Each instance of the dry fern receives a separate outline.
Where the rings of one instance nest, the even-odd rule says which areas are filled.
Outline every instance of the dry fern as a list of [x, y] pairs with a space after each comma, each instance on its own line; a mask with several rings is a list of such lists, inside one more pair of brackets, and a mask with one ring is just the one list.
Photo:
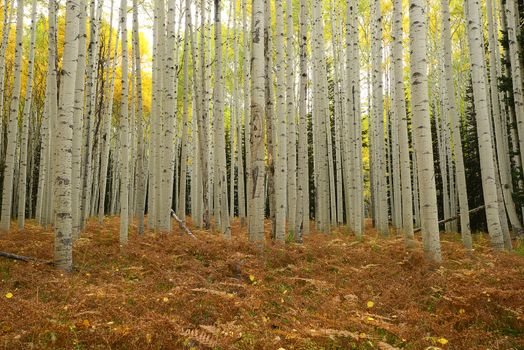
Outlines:
[[195, 342], [201, 345], [206, 346], [212, 348], [216, 346], [217, 346], [217, 342], [213, 337], [206, 333], [198, 329], [186, 329], [180, 334], [185, 337], [186, 337], [189, 342]]
[[351, 338], [355, 340], [360, 340], [360, 338], [358, 334], [353, 332], [343, 330], [325, 329], [321, 329], [317, 330], [313, 329], [310, 329], [309, 332], [310, 335], [316, 337], [328, 336], [329, 337], [340, 337]]

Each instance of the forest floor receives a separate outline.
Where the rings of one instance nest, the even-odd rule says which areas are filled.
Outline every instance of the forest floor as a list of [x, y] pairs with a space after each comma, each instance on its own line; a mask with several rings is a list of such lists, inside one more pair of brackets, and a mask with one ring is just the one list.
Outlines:
[[[303, 244], [269, 245], [262, 252], [248, 243], [246, 230], [235, 221], [233, 225], [233, 241], [227, 242], [217, 234], [195, 230], [198, 241], [182, 235], [174, 222], [174, 234], [156, 234], [148, 231], [144, 236], [137, 236], [133, 227], [128, 246], [120, 248], [118, 242], [119, 218], [108, 218], [101, 227], [93, 220], [74, 248], [75, 272], [68, 274], [62, 273], [45, 264], [28, 263], [0, 258], [0, 348], [11, 349], [330, 349], [524, 349], [524, 247], [520, 246], [512, 253], [493, 253], [486, 235], [475, 235], [475, 251], [470, 255], [463, 249], [458, 235], [442, 235], [443, 265], [436, 266], [425, 263], [420, 245], [414, 251], [406, 252], [401, 238], [380, 239], [372, 229], [368, 229], [362, 242], [339, 231], [330, 235], [312, 234]], [[53, 232], [29, 222], [26, 230], [0, 235], [0, 250], [41, 259], [52, 259]]]

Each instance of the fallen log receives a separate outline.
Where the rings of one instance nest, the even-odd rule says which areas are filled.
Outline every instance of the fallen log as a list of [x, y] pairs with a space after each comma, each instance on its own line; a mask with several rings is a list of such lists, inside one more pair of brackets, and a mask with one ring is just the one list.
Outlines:
[[10, 259], [27, 262], [32, 262], [44, 264], [53, 265], [53, 261], [39, 259], [37, 258], [30, 257], [18, 255], [6, 252], [0, 252], [0, 257], [4, 257]]
[[[438, 222], [439, 225], [443, 224], [460, 219], [460, 214], [457, 216], [442, 220]], [[484, 209], [486, 207], [484, 206], [480, 206], [480, 207], [473, 209], [468, 212], [470, 215], [480, 211]], [[415, 227], [414, 232], [419, 232], [423, 229], [421, 228], [416, 228]]]
[[180, 228], [188, 235], [192, 238], [196, 240], [197, 240], [197, 237], [193, 234], [182, 220], [178, 217], [174, 211], [174, 210], [171, 209], [171, 217], [175, 219], [178, 223]]

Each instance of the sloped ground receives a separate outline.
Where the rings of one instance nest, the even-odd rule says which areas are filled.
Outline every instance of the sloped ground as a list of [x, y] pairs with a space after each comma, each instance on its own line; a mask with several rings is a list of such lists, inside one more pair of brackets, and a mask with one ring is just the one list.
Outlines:
[[[118, 218], [109, 218], [102, 227], [93, 221], [75, 247], [75, 271], [72, 275], [63, 274], [46, 265], [21, 262], [0, 258], [0, 346], [6, 349], [200, 349], [427, 349], [524, 349], [524, 258], [515, 253], [492, 253], [486, 237], [477, 235], [474, 254], [466, 254], [455, 235], [444, 235], [443, 240], [444, 263], [441, 267], [428, 265], [423, 259], [420, 246], [413, 252], [406, 252], [400, 238], [380, 239], [369, 229], [363, 243], [340, 232], [330, 235], [314, 234], [302, 245], [268, 246], [262, 253], [247, 242], [245, 230], [235, 222], [232, 242], [227, 242], [218, 235], [197, 231], [198, 241], [179, 235], [178, 227], [171, 235], [148, 233], [141, 238], [132, 233], [129, 245], [121, 249], [118, 244]], [[25, 231], [0, 235], [0, 250], [45, 259], [52, 257], [52, 233], [31, 223]]]

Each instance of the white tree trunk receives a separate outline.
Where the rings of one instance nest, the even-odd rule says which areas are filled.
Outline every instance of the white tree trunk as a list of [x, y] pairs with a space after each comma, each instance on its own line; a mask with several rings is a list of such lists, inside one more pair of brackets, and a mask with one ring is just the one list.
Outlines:
[[444, 73], [445, 84], [443, 88], [445, 92], [443, 102], [445, 107], [444, 112], [451, 125], [453, 141], [455, 159], [457, 188], [458, 192], [460, 219], [462, 240], [466, 249], [472, 249], [472, 242], [470, 228], [468, 198], [462, 147], [459, 116], [455, 101], [455, 88], [453, 79], [450, 24], [451, 20], [449, 10], [449, 0], [441, 0], [442, 22], [442, 29], [441, 38], [443, 51]]
[[[29, 126], [32, 110], [32, 96], [33, 86], [35, 41], [36, 33], [36, 22], [37, 4], [36, 0], [32, 0], [31, 20], [30, 49], [28, 63], [28, 70], [26, 82], [26, 92], [24, 102], [24, 106], [22, 118], [22, 129], [20, 149], [20, 162], [18, 184], [18, 225], [19, 229], [23, 229], [25, 225], [27, 177], [28, 149]], [[30, 197], [32, 194], [30, 191]]]
[[276, 40], [275, 44], [276, 50], [276, 113], [278, 120], [276, 133], [278, 137], [274, 140], [275, 156], [275, 173], [274, 177], [275, 187], [275, 239], [279, 242], [284, 242], [286, 233], [287, 173], [287, 132], [286, 95], [285, 61], [284, 48], [284, 13], [282, 1], [276, 1]]
[[218, 203], [215, 203], [215, 207], [219, 212], [214, 214], [219, 218], [220, 225], [219, 228], [226, 238], [231, 239], [231, 232], [228, 206], [227, 199], [228, 201], [227, 176], [224, 131], [224, 113], [223, 109], [224, 93], [223, 79], [222, 58], [222, 28], [220, 8], [220, 0], [214, 0], [215, 10], [214, 16], [215, 20], [215, 84], [213, 93], [214, 97], [213, 110], [213, 116], [215, 156], [215, 189], [217, 196]]
[[15, 164], [15, 155], [18, 137], [18, 119], [20, 100], [21, 86], [22, 52], [24, 1], [18, 0], [17, 5], [17, 17], [15, 46], [14, 69], [14, 80], [10, 107], [9, 112], [9, 120], [7, 132], [7, 148], [5, 158], [4, 176], [2, 198], [2, 204], [0, 226], [0, 230], [6, 231], [10, 230], [13, 191]]
[[308, 84], [307, 69], [307, 0], [300, 0], [300, 9], [299, 20], [300, 24], [299, 33], [299, 54], [300, 58], [299, 67], [300, 80], [299, 87], [299, 101], [298, 152], [298, 180], [297, 185], [297, 212], [295, 228], [295, 241], [302, 242], [302, 235], [309, 235], [309, 178], [308, 149], [307, 112], [307, 88]]
[[265, 79], [264, 56], [264, 0], [252, 0], [252, 22], [251, 38], [252, 42], [251, 73], [251, 114], [250, 135], [251, 161], [249, 177], [249, 213], [248, 226], [249, 239], [262, 245], [264, 241], [264, 196], [265, 158], [264, 135], [265, 103]]
[[479, 142], [479, 150], [481, 165], [481, 171], [487, 222], [492, 245], [496, 249], [504, 249], [504, 244], [497, 199], [497, 191], [495, 179], [495, 169], [493, 155], [493, 142], [490, 130], [488, 105], [487, 98], [486, 83], [484, 74], [485, 64], [483, 55], [482, 34], [482, 29], [480, 17], [480, 5], [478, 0], [466, 0], [467, 5], [465, 9], [468, 26], [467, 27], [470, 57], [473, 92]]
[[70, 272], [73, 266], [72, 255], [72, 211], [71, 202], [72, 150], [73, 122], [76, 72], [78, 56], [78, 7], [76, 1], [68, 0], [66, 4], [66, 21], [60, 93], [60, 104], [58, 114], [56, 136], [56, 166], [54, 174], [55, 220], [54, 262], [56, 267]]
[[424, 248], [429, 260], [438, 263], [442, 261], [440, 246], [435, 176], [429, 108], [427, 73], [427, 36], [427, 15], [425, 9], [426, 5], [423, 0], [410, 0], [410, 42], [411, 64], [411, 80], [413, 123], [416, 155], [418, 164], [418, 176], [419, 180], [421, 216]]
[[371, 55], [372, 59], [372, 85], [373, 89], [372, 102], [372, 119], [373, 129], [372, 140], [375, 156], [373, 160], [374, 166], [375, 204], [376, 225], [381, 235], [386, 236], [389, 234], [387, 194], [387, 185], [384, 122], [383, 76], [382, 67], [383, 56], [382, 35], [382, 17], [379, 0], [373, 0], [372, 3], [372, 51]]
[[120, 10], [120, 22], [122, 41], [122, 62], [121, 66], [122, 72], [121, 84], [122, 86], [121, 98], [120, 131], [121, 138], [120, 144], [121, 174], [120, 178], [121, 182], [120, 187], [120, 232], [119, 239], [120, 245], [126, 245], [128, 240], [129, 214], [128, 200], [129, 192], [129, 139], [128, 100], [128, 56], [127, 33], [127, 0], [122, 0]]
[[138, 17], [138, 7], [137, 0], [133, 0], [133, 54], [135, 65], [135, 74], [133, 74], [136, 80], [136, 97], [138, 125], [138, 131], [137, 129], [138, 138], [137, 153], [138, 151], [137, 169], [137, 195], [136, 204], [138, 220], [138, 234], [144, 234], [144, 225], [145, 203], [146, 198], [147, 168], [145, 165], [146, 162], [144, 132], [143, 127], [144, 123], [143, 118], [142, 76], [141, 65], [140, 43]]
[[403, 44], [402, 17], [403, 9], [401, 0], [394, 0], [393, 28], [393, 70], [394, 92], [393, 111], [398, 121], [398, 136], [399, 140], [400, 164], [401, 197], [402, 229], [405, 241], [407, 247], [412, 247], [414, 236], [413, 229], [413, 206], [411, 176], [411, 167], [409, 145], [408, 124], [407, 119], [405, 94], [403, 64]]

